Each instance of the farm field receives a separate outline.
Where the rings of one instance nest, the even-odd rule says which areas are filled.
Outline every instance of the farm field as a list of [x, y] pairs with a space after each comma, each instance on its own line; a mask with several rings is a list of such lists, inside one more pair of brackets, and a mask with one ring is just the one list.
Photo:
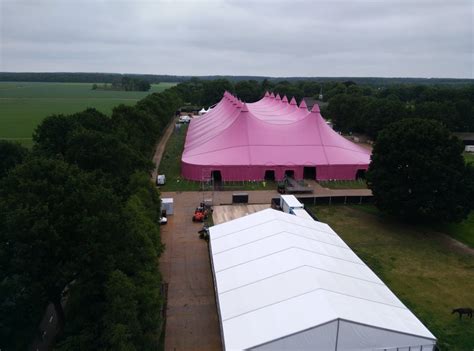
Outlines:
[[463, 306], [474, 306], [474, 257], [450, 245], [444, 236], [435, 233], [429, 229], [410, 226], [382, 216], [378, 212], [373, 206], [315, 206], [311, 208], [321, 221], [328, 223], [345, 241], [434, 334], [438, 338], [440, 350], [471, 350], [474, 344], [474, 320], [465, 319], [460, 321], [458, 317], [451, 314], [451, 309]]
[[104, 91], [91, 89], [93, 83], [47, 83], [25, 82], [0, 82], [0, 139], [4, 139], [17, 141], [26, 146], [31, 146], [32, 142], [31, 135], [42, 119], [52, 114], [69, 114], [81, 111], [89, 107], [93, 107], [104, 113], [109, 114], [116, 105], [123, 104], [131, 105], [151, 93], [160, 92], [176, 84], [174, 83], [167, 83], [153, 84], [149, 92]]

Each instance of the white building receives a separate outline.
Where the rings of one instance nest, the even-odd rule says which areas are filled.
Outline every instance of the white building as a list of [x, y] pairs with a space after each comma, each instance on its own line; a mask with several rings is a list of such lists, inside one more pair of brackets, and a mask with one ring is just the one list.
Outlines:
[[209, 244], [223, 344], [224, 350], [291, 350], [346, 351], [379, 350], [396, 351], [433, 350], [436, 340], [430, 332], [413, 314], [363, 262], [327, 224], [268, 209], [244, 217], [211, 227]]

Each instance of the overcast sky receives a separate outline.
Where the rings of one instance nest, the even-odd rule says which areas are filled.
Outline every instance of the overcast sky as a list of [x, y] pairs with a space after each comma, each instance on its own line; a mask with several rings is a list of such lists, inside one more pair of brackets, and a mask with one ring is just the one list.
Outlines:
[[474, 46], [474, 0], [361, 0], [299, 1], [183, 0], [0, 0], [1, 49], [0, 71], [35, 71], [147, 73], [156, 74], [191, 75], [325, 76], [443, 77], [473, 78]]

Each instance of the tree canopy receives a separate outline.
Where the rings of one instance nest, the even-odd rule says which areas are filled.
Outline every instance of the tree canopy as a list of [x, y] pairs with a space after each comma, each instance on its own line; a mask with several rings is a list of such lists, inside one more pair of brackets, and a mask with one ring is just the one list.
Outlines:
[[473, 182], [471, 169], [466, 165], [462, 156], [463, 147], [457, 138], [451, 135], [449, 131], [437, 121], [418, 119], [404, 119], [390, 125], [380, 133], [373, 150], [372, 159], [367, 176], [368, 186], [372, 190], [377, 208], [389, 213], [409, 220], [458, 221], [466, 217], [472, 207], [472, 199], [474, 195], [472, 188]]
[[[27, 349], [35, 334], [45, 309], [51, 302], [55, 307], [60, 326], [64, 327], [56, 346], [57, 350], [156, 350], [162, 324], [161, 278], [156, 260], [163, 250], [159, 233], [160, 198], [155, 185], [150, 180], [151, 156], [156, 143], [182, 101], [175, 87], [161, 93], [151, 94], [134, 106], [117, 106], [110, 117], [92, 109], [69, 115], [55, 115], [47, 117], [34, 132], [34, 145], [31, 153], [14, 144], [1, 142], [0, 183], [0, 349], [5, 350]], [[63, 314], [63, 295], [67, 296], [67, 314]]]

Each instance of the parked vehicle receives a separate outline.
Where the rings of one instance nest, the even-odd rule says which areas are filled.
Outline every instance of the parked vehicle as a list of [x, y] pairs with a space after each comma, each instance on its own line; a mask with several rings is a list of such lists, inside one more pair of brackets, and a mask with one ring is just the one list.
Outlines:
[[212, 212], [213, 211], [212, 207], [204, 202], [201, 202], [199, 207], [197, 207], [194, 214], [192, 218], [193, 222], [204, 222]]
[[178, 120], [179, 123], [190, 123], [190, 122], [192, 118], [189, 116], [180, 116]]
[[166, 176], [163, 174], [159, 175], [157, 175], [156, 182], [157, 185], [164, 185], [166, 182]]

